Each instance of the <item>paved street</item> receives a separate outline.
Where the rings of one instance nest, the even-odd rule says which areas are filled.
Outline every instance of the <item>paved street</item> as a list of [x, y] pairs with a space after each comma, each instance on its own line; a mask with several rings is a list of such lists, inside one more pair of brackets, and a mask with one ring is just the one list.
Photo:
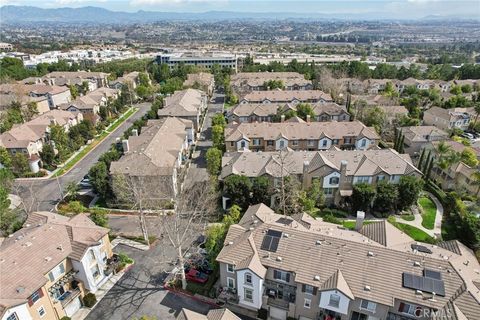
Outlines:
[[174, 257], [173, 248], [164, 243], [158, 245], [146, 252], [120, 245], [116, 247], [114, 251], [125, 253], [135, 260], [135, 265], [124, 276], [105, 296], [103, 300], [99, 302], [86, 319], [91, 320], [110, 319], [114, 320], [139, 318], [144, 315], [153, 316], [157, 319], [167, 320], [174, 319], [183, 307], [199, 312], [206, 313], [212, 306], [181, 295], [173, 294], [166, 290], [162, 287], [163, 281], [167, 275], [166, 270], [170, 270], [172, 267], [169, 262], [169, 257]]
[[60, 201], [61, 197], [59, 184], [63, 191], [67, 184], [71, 181], [79, 182], [88, 172], [91, 166], [96, 163], [99, 157], [110, 148], [111, 144], [114, 143], [117, 137], [121, 137], [126, 130], [131, 126], [133, 122], [142, 117], [150, 108], [151, 103], [142, 103], [134, 106], [141, 108], [135, 114], [122, 124], [111, 134], [106, 138], [93, 150], [80, 161], [68, 173], [57, 179], [35, 180], [31, 179], [26, 181], [15, 181], [14, 194], [18, 190], [19, 195], [28, 203], [35, 202], [34, 210], [49, 211], [53, 210], [56, 203]]

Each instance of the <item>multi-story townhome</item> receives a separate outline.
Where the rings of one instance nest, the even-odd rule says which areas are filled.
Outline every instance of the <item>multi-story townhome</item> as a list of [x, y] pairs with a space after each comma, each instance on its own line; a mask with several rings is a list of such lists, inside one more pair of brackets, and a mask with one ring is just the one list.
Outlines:
[[176, 318], [176, 320], [242, 320], [228, 309], [212, 309], [205, 315], [195, 312], [185, 308], [182, 309]]
[[365, 150], [377, 146], [378, 142], [380, 138], [373, 128], [367, 127], [362, 123], [358, 121], [351, 122], [299, 122], [269, 123], [265, 122], [257, 123], [250, 123], [230, 124], [225, 130], [225, 142], [227, 151], [240, 151], [244, 150], [261, 151], [272, 151], [290, 148], [293, 150], [307, 150], [311, 151], [320, 150], [327, 150], [331, 148], [352, 149]]
[[[473, 175], [478, 169], [470, 166], [461, 161], [452, 164], [447, 168], [445, 170], [439, 167], [435, 161], [431, 173], [432, 177], [436, 179], [436, 181], [440, 183], [444, 189], [448, 190], [467, 191], [471, 194], [478, 194], [480, 188], [474, 182]], [[446, 140], [442, 142], [451, 150], [460, 154], [464, 151], [467, 147], [461, 143], [451, 140]], [[436, 151], [440, 142], [441, 141], [434, 141], [424, 145], [424, 150], [432, 152], [433, 157], [437, 156]], [[476, 154], [476, 158], [480, 160], [480, 149], [475, 147], [469, 147]]]
[[457, 241], [442, 242], [433, 245], [416, 242], [385, 220], [373, 222], [364, 225], [360, 214], [357, 223], [357, 231], [352, 231], [313, 218], [306, 214], [301, 214], [290, 217], [276, 214], [269, 208], [262, 204], [249, 207], [239, 223], [230, 227], [222, 249], [217, 258], [220, 266], [220, 283], [223, 289], [221, 295], [227, 306], [232, 305], [248, 310], [267, 310], [269, 319], [285, 320], [289, 317], [304, 320], [325, 320], [329, 319], [352, 320], [466, 319], [471, 320], [477, 319], [480, 311], [480, 295], [477, 284], [480, 280], [479, 265], [472, 251]]
[[15, 126], [10, 130], [0, 135], [0, 145], [7, 149], [10, 154], [23, 153], [29, 158], [30, 169], [34, 172], [38, 172], [40, 159], [39, 156], [44, 144], [49, 141], [50, 126], [55, 125], [59, 125], [67, 132], [71, 127], [80, 123], [83, 119], [83, 114], [76, 112], [72, 112], [60, 110], [51, 110], [28, 122]]
[[238, 63], [238, 59], [236, 55], [219, 53], [208, 53], [200, 52], [198, 53], [194, 52], [190, 53], [179, 52], [175, 53], [170, 53], [158, 55], [156, 58], [156, 63], [161, 64], [167, 64], [171, 70], [181, 64], [188, 65], [192, 65], [205, 68], [210, 70], [214, 65], [218, 65], [223, 68], [223, 67], [230, 68], [237, 72]]
[[[112, 189], [120, 205], [130, 205], [132, 201], [136, 201], [140, 190], [145, 207], [150, 206], [166, 205], [175, 199], [181, 187], [181, 182], [178, 178], [179, 172], [188, 157], [189, 146], [194, 142], [195, 133], [191, 121], [174, 117], [157, 120], [149, 120], [146, 126], [142, 128], [140, 135], [135, 134], [122, 142], [124, 154], [118, 161], [111, 162], [110, 171], [112, 175]], [[137, 188], [135, 197], [125, 194]]]
[[82, 297], [88, 292], [96, 292], [110, 277], [113, 271], [109, 260], [112, 256], [112, 251], [108, 235], [108, 229], [97, 226], [83, 213], [71, 218], [47, 212], [30, 213], [23, 227], [2, 242], [0, 246], [0, 266], [1, 270], [0, 283], [0, 319], [5, 320], [60, 319], [65, 316], [70, 317], [82, 306]]
[[413, 165], [409, 155], [405, 154], [398, 154], [394, 149], [382, 149], [378, 150], [349, 151], [345, 150], [335, 151], [293, 151], [271, 152], [238, 152], [226, 153], [222, 159], [222, 169], [221, 176], [222, 180], [231, 175], [243, 175], [251, 178], [262, 176], [269, 178], [272, 186], [279, 187], [282, 175], [295, 177], [305, 189], [309, 188], [314, 180], [319, 180], [323, 189], [327, 202], [338, 204], [346, 197], [351, 196], [354, 183], [363, 182], [375, 185], [379, 181], [385, 180], [394, 183], [398, 183], [401, 177], [407, 175], [420, 177], [421, 173]]
[[73, 85], [82, 85], [83, 81], [87, 81], [89, 85], [89, 91], [92, 91], [98, 88], [107, 86], [108, 82], [108, 73], [98, 72], [83, 71], [67, 72], [52, 72], [42, 77], [42, 82], [49, 81], [56, 85], [60, 86]]
[[408, 87], [412, 87], [412, 86], [420, 90], [427, 90], [435, 87], [435, 81], [431, 80], [419, 80], [412, 78], [408, 78], [406, 79], [401, 81], [397, 81], [395, 84], [398, 92], [402, 92]]
[[[236, 122], [240, 123], [245, 122], [268, 122], [281, 121], [282, 118], [278, 115], [291, 110], [296, 111], [297, 109], [295, 104], [239, 104], [228, 112], [229, 122]], [[350, 121], [350, 116], [345, 107], [332, 102], [333, 103], [319, 103], [311, 105], [315, 115], [310, 121], [320, 121], [324, 122], [329, 121]]]
[[387, 122], [391, 124], [395, 122], [400, 120], [403, 117], [405, 117], [409, 115], [409, 113], [407, 109], [403, 106], [399, 105], [395, 106], [378, 106], [380, 109], [384, 111], [386, 118]]
[[262, 91], [272, 89], [267, 86], [269, 81], [273, 81], [280, 82], [283, 90], [312, 90], [313, 86], [311, 81], [305, 79], [304, 75], [296, 72], [241, 72], [231, 76], [231, 83], [232, 87], [236, 93], [244, 93], [252, 91]]
[[204, 115], [207, 105], [208, 98], [205, 92], [195, 89], [184, 89], [186, 90], [177, 91], [172, 95], [164, 99], [164, 107], [158, 110], [158, 115], [160, 118], [169, 117], [177, 117], [192, 121], [196, 132], [199, 132], [203, 121]]
[[438, 141], [445, 140], [449, 138], [449, 134], [446, 132], [434, 126], [412, 126], [408, 127], [404, 127], [398, 128], [404, 137], [404, 146], [405, 152], [412, 156], [418, 155], [421, 150], [426, 143], [433, 141]]
[[317, 103], [334, 102], [330, 95], [318, 90], [288, 90], [284, 91], [276, 90], [272, 90], [270, 91], [253, 91], [244, 95], [240, 100], [240, 104], [244, 104], [249, 103], [254, 104], [265, 103], [278, 103], [276, 104], [285, 103], [297, 104], [300, 103], [309, 103], [313, 104]]
[[[135, 71], [124, 75], [114, 80], [109, 82], [109, 87], [112, 88], [119, 90], [125, 85], [130, 85], [132, 90], [133, 89], [137, 89], [136, 88], [139, 83], [139, 76], [140, 72], [136, 71]], [[148, 77], [148, 73], [144, 73], [147, 75]]]
[[[20, 83], [15, 83], [13, 84], [4, 84], [0, 85], [0, 93], [2, 94], [15, 96], [16, 100], [22, 103], [25, 99], [25, 97], [33, 97], [32, 101], [37, 102], [37, 108], [40, 114], [52, 109], [57, 108], [58, 105], [71, 101], [71, 96], [69, 88], [60, 86], [39, 84], [27, 85]], [[43, 99], [45, 99], [46, 105], [47, 108], [44, 108]]]
[[214, 86], [215, 88], [214, 78], [213, 74], [209, 73], [201, 72], [200, 73], [190, 74], [187, 75], [187, 79], [185, 80], [183, 84], [184, 88], [192, 88], [199, 89], [205, 92], [210, 96], [213, 94]]
[[446, 109], [438, 107], [432, 107], [425, 111], [423, 119], [425, 125], [432, 125], [444, 130], [456, 128], [464, 130], [467, 129], [471, 121], [476, 117], [476, 113], [474, 108], [458, 108]]
[[368, 94], [377, 94], [380, 92], [384, 91], [386, 87], [388, 82], [392, 83], [392, 85], [395, 85], [394, 80], [388, 79], [370, 79], [364, 81], [364, 87], [365, 87]]
[[344, 87], [348, 93], [353, 94], [364, 94], [366, 91], [366, 84], [365, 82], [355, 78], [342, 78], [337, 80], [339, 83], [339, 87]]

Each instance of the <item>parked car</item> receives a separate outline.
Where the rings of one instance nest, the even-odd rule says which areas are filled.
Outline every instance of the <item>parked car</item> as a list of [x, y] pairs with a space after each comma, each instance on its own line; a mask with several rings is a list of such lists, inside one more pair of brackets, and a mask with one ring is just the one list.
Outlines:
[[476, 138], [475, 137], [472, 133], [464, 132], [461, 136], [468, 139], [472, 140]]
[[204, 260], [204, 261], [197, 262], [199, 261], [187, 261], [185, 264], [185, 272], [189, 272], [190, 269], [194, 269], [201, 272], [206, 274], [210, 274], [213, 273], [214, 269], [213, 268], [208, 261]]
[[186, 274], [186, 279], [190, 281], [204, 284], [205, 283], [208, 281], [208, 275], [193, 268], [190, 268], [188, 272]]

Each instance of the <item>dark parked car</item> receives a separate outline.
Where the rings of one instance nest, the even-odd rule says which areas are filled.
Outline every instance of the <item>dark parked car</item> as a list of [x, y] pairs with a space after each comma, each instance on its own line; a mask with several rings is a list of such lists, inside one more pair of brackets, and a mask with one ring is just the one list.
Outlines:
[[193, 268], [190, 268], [188, 272], [186, 274], [186, 279], [190, 281], [204, 284], [205, 283], [208, 281], [208, 275]]

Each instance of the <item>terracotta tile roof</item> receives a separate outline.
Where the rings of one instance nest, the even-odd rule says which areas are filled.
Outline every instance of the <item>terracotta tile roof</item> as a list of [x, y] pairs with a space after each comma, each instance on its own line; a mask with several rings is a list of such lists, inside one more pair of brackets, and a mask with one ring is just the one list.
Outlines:
[[199, 72], [201, 73], [187, 74], [187, 78], [183, 84], [185, 86], [192, 86], [196, 83], [201, 84], [199, 85], [204, 85], [208, 86], [213, 83], [214, 78], [212, 74], [203, 72]]
[[306, 80], [302, 74], [294, 72], [241, 72], [231, 76], [231, 82], [233, 86], [238, 86], [246, 85], [254, 87], [261, 86], [267, 81], [272, 80], [281, 80], [285, 86], [292, 86], [296, 85], [301, 86], [310, 85], [313, 83], [309, 80]]
[[[441, 310], [452, 298], [458, 308], [472, 320], [478, 315], [478, 289], [473, 290], [463, 283], [480, 280], [480, 276], [473, 272], [479, 266], [472, 253], [465, 251], [461, 256], [451, 253], [447, 256], [446, 250], [426, 244], [433, 252], [431, 255], [412, 251], [409, 243], [396, 247], [385, 247], [369, 241], [351, 240], [349, 234], [357, 232], [345, 230], [340, 234], [328, 229], [321, 231], [314, 225], [309, 230], [301, 224], [284, 224], [270, 221], [283, 216], [272, 213], [270, 218], [264, 218], [270, 222], [263, 222], [259, 218], [254, 225], [255, 210], [262, 211], [262, 215], [267, 215], [267, 210], [261, 205], [248, 210], [246, 218], [239, 222], [245, 226], [233, 225], [227, 235], [224, 247], [216, 259], [221, 262], [234, 264], [251, 254], [247, 247], [248, 239], [252, 238], [256, 246], [262, 265], [268, 268], [280, 269], [294, 273], [295, 282], [312, 285], [319, 288], [343, 288], [342, 292], [353, 297], [368, 300], [389, 306], [393, 306], [395, 298]], [[436, 270], [440, 272], [445, 285], [445, 297], [438, 296], [433, 300], [416, 294], [415, 290], [403, 288], [402, 275], [404, 271], [422, 276], [424, 268]], [[266, 230], [276, 230], [289, 235], [281, 237], [276, 252], [268, 252], [260, 248]], [[465, 259], [473, 258], [468, 266], [464, 264]], [[420, 262], [421, 267], [415, 267], [414, 261]], [[465, 267], [469, 267], [472, 271], [464, 271]], [[467, 290], [469, 294], [461, 294]], [[311, 223], [316, 224], [314, 219]]]
[[313, 100], [322, 100], [328, 102], [333, 102], [332, 98], [330, 95], [318, 90], [284, 90], [286, 91], [278, 90], [273, 90], [269, 91], [255, 91], [248, 93], [241, 98], [240, 101], [246, 101], [252, 103], [261, 103], [266, 100], [267, 100], [273, 103], [288, 102], [292, 102], [295, 100], [302, 102], [307, 102]]
[[0, 278], [0, 305], [9, 306], [16, 301], [25, 301], [32, 293], [44, 285], [48, 279], [47, 274], [56, 266], [66, 258], [77, 260], [81, 259], [87, 247], [97, 245], [99, 240], [108, 233], [108, 229], [97, 226], [82, 213], [70, 219], [48, 212], [35, 212], [30, 214], [23, 228], [6, 238], [0, 247], [0, 268], [2, 272]]
[[244, 135], [251, 139], [254, 138], [262, 138], [266, 140], [275, 140], [282, 135], [289, 140], [318, 140], [323, 135], [333, 139], [343, 139], [343, 137], [366, 137], [372, 140], [377, 140], [380, 138], [373, 128], [367, 127], [362, 123], [358, 121], [351, 122], [321, 122], [299, 123], [271, 123], [267, 122], [255, 123], [250, 123], [230, 124], [225, 130], [225, 141], [238, 141]]
[[164, 108], [158, 110], [158, 115], [163, 117], [168, 116], [180, 116], [178, 117], [187, 116], [197, 116], [198, 113], [204, 102], [205, 98], [205, 92], [195, 89], [184, 89], [186, 90], [177, 91], [171, 96], [165, 98]]
[[[401, 130], [403, 134], [408, 141], [423, 142], [428, 142], [433, 137], [444, 137], [446, 140], [449, 136], [448, 133], [434, 126], [411, 126], [409, 127], [402, 127]], [[429, 139], [426, 138], [428, 135]]]
[[183, 307], [180, 313], [176, 319], [179, 320], [240, 320], [240, 318], [238, 317], [228, 309], [214, 309], [209, 311], [207, 315], [205, 315], [189, 310]]

